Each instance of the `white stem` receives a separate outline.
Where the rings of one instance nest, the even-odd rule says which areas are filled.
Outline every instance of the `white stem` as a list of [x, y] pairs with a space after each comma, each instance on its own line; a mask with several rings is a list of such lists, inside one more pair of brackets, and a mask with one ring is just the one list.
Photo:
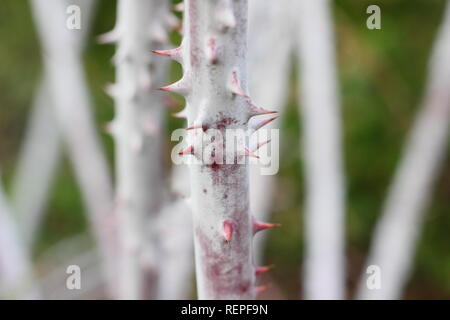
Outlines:
[[[198, 299], [251, 299], [255, 298], [254, 277], [254, 269], [251, 262], [251, 251], [252, 229], [249, 207], [248, 165], [203, 165], [190, 165], [191, 181], [191, 192], [193, 208], [194, 238]], [[227, 88], [227, 84], [233, 72], [237, 72], [237, 82], [241, 83], [242, 90], [246, 90], [246, 44], [247, 0], [206, 2], [186, 0], [185, 5], [188, 28], [185, 32], [185, 44], [189, 51], [184, 56], [185, 77], [192, 77], [192, 92], [187, 98], [188, 124], [198, 123], [205, 124], [212, 128], [220, 130], [222, 121], [228, 128], [245, 128], [247, 121], [244, 100], [239, 97], [232, 97], [232, 93]], [[217, 56], [222, 58], [213, 72], [212, 62], [205, 54], [208, 44], [213, 41], [220, 52]], [[226, 32], [222, 33], [219, 17], [223, 20]], [[230, 232], [226, 232], [226, 224], [231, 225]], [[201, 106], [207, 110], [200, 110]], [[218, 4], [223, 5], [223, 10]]]
[[298, 0], [298, 12], [299, 47], [299, 62], [301, 89], [298, 94], [302, 107], [302, 118], [304, 139], [302, 155], [305, 159], [306, 197], [305, 219], [306, 253], [303, 278], [305, 287], [304, 298], [309, 299], [342, 299], [344, 295], [344, 180], [341, 150], [340, 110], [337, 83], [334, 41], [330, 0]]
[[[255, 269], [252, 264], [251, 245], [253, 230], [252, 220], [249, 211], [249, 201], [248, 162], [235, 163], [244, 156], [244, 150], [239, 150], [239, 154], [227, 154], [226, 145], [235, 143], [227, 139], [226, 132], [230, 129], [249, 129], [249, 118], [261, 114], [261, 109], [253, 105], [247, 94], [247, 74], [246, 70], [247, 0], [233, 0], [203, 1], [185, 0], [184, 35], [181, 47], [165, 53], [183, 64], [184, 76], [179, 82], [162, 89], [176, 92], [185, 96], [187, 104], [188, 125], [202, 126], [189, 135], [188, 140], [191, 144], [183, 153], [186, 157], [201, 159], [199, 164], [190, 163], [191, 188], [197, 285], [199, 299], [253, 299], [257, 291], [254, 286], [255, 276]], [[201, 143], [203, 130], [206, 136], [211, 135], [218, 137], [215, 143]], [[217, 143], [221, 135], [223, 139], [223, 149]], [[206, 147], [216, 151], [203, 154]], [[229, 162], [229, 156], [234, 159], [234, 164]]]
[[49, 104], [50, 100], [47, 86], [44, 79], [40, 85], [35, 99], [32, 108], [30, 117], [19, 158], [13, 185], [13, 207], [18, 216], [19, 226], [25, 239], [24, 239], [31, 249], [33, 243], [43, 219], [43, 215], [49, 194], [51, 183], [54, 177], [61, 154], [61, 139], [53, 111]]
[[118, 21], [113, 33], [117, 35], [118, 48], [114, 60], [116, 64], [116, 79], [115, 90], [116, 116], [112, 124], [112, 131], [116, 144], [116, 177], [118, 206], [117, 210], [119, 221], [118, 236], [120, 249], [119, 270], [119, 297], [123, 299], [138, 299], [147, 298], [154, 299], [157, 295], [159, 260], [158, 242], [165, 240], [157, 238], [156, 222], [165, 197], [164, 187], [163, 144], [162, 135], [165, 129], [164, 110], [161, 92], [152, 90], [164, 84], [168, 70], [166, 60], [156, 63], [151, 60], [159, 59], [150, 53], [150, 49], [159, 48], [166, 45], [167, 16], [169, 13], [167, 1], [153, 0], [142, 1], [130, 0], [121, 0], [118, 4]]
[[77, 43], [80, 38], [73, 35], [80, 31], [66, 28], [66, 9], [70, 2], [55, 0], [31, 0], [33, 12], [43, 49], [44, 67], [47, 76], [50, 93], [59, 128], [68, 146], [70, 157], [74, 167], [76, 176], [86, 205], [94, 232], [100, 246], [107, 279], [114, 270], [114, 243], [110, 226], [112, 218], [112, 191], [107, 162], [102, 150], [91, 112], [91, 106], [81, 59], [81, 46]]
[[32, 289], [33, 277], [33, 271], [31, 257], [30, 253], [19, 232], [16, 222], [9, 209], [3, 189], [2, 183], [0, 178], [0, 289], [0, 296], [8, 298], [22, 298], [31, 299], [39, 297], [37, 291]]
[[[19, 219], [19, 225], [27, 242], [31, 247], [42, 221], [50, 187], [60, 159], [61, 147], [61, 139], [54, 114], [50, 105], [51, 101], [48, 85], [44, 76], [38, 88], [33, 104], [24, 140], [19, 157], [15, 178], [13, 184], [13, 193], [12, 206]], [[93, 7], [97, 1], [93, 0], [73, 0], [72, 4], [78, 4], [82, 11], [82, 29], [74, 34], [78, 46], [84, 47], [94, 11]]]
[[[293, 44], [291, 22], [291, 0], [272, 1], [250, 0], [249, 5], [249, 71], [249, 90], [253, 99], [257, 105], [266, 106], [282, 114], [288, 99], [288, 84], [290, 73], [289, 68], [290, 56]], [[274, 175], [261, 175], [260, 165], [251, 165], [250, 170], [250, 210], [258, 220], [265, 221], [269, 220], [273, 205], [273, 197], [276, 180]], [[262, 263], [265, 243], [267, 233], [256, 235], [254, 241], [254, 256], [257, 263]], [[272, 122], [265, 127], [267, 130], [278, 129], [279, 125], [275, 122]], [[259, 33], [266, 26], [271, 26], [265, 30], [263, 37]]]
[[161, 212], [161, 222], [159, 223], [160, 247], [160, 255], [158, 260], [160, 265], [158, 294], [157, 298], [165, 300], [169, 299], [173, 300], [188, 299], [191, 295], [193, 268], [194, 270], [192, 227], [192, 218], [191, 213], [185, 201], [186, 200], [178, 200], [167, 206]]
[[190, 297], [192, 285], [192, 278], [194, 266], [193, 248], [192, 219], [191, 211], [186, 199], [189, 195], [189, 172], [187, 167], [183, 165], [173, 167], [172, 178], [172, 188], [175, 196], [184, 198], [166, 204], [159, 216], [160, 219], [158, 228], [161, 250], [160, 265], [161, 263], [158, 293], [158, 299], [186, 299]]
[[445, 147], [449, 132], [450, 105], [450, 5], [447, 1], [445, 17], [436, 41], [429, 65], [429, 78], [421, 109], [418, 114], [404, 150], [403, 157], [396, 172], [386, 200], [381, 218], [377, 224], [366, 266], [375, 265], [380, 267], [381, 274], [381, 288], [377, 290], [369, 290], [366, 283], [368, 276], [365, 269], [360, 281], [357, 295], [358, 299], [400, 299], [405, 285], [409, 277], [416, 247], [424, 217], [426, 207], [431, 195], [433, 184], [443, 160], [445, 153]]

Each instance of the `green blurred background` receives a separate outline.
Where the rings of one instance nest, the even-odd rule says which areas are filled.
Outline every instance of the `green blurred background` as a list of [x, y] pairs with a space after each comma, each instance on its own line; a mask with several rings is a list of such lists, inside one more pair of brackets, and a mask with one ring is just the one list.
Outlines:
[[[339, 65], [345, 144], [345, 162], [347, 178], [347, 259], [349, 296], [358, 280], [369, 245], [371, 236], [406, 137], [420, 103], [426, 79], [428, 57], [442, 17], [445, 4], [445, 0], [389, 0], [377, 1], [355, 0], [335, 0], [333, 4]], [[39, 45], [27, 0], [3, 0], [0, 9], [0, 159], [7, 187], [10, 186], [32, 101], [42, 70]], [[277, 266], [270, 276], [282, 298], [297, 299], [301, 284], [299, 275], [303, 252], [303, 200], [304, 196], [297, 102], [295, 91], [298, 83], [293, 63], [290, 86], [288, 111], [280, 123], [282, 127], [282, 145], [278, 192], [275, 196], [273, 221], [283, 223], [283, 228], [271, 232], [267, 244], [266, 261]], [[438, 177], [427, 212], [423, 231], [417, 251], [412, 276], [406, 290], [405, 298], [450, 298], [450, 160], [447, 153], [444, 166]], [[36, 259], [49, 247], [64, 238], [84, 231], [87, 227], [79, 192], [67, 159], [60, 167], [53, 187], [44, 226], [34, 247], [34, 255]], [[102, 0], [99, 4], [85, 57], [86, 68], [98, 127], [113, 118], [113, 102], [103, 91], [103, 85], [114, 80], [114, 70], [110, 62], [115, 47], [96, 43], [95, 36], [112, 29], [115, 19], [115, 0]], [[380, 5], [382, 12], [382, 29], [370, 31], [366, 27], [366, 7], [372, 4]], [[109, 136], [101, 134], [112, 165], [113, 143]], [[169, 117], [168, 132], [183, 125], [182, 121]], [[179, 79], [180, 67], [172, 65], [171, 78]], [[173, 41], [178, 44], [180, 36], [173, 34]]]

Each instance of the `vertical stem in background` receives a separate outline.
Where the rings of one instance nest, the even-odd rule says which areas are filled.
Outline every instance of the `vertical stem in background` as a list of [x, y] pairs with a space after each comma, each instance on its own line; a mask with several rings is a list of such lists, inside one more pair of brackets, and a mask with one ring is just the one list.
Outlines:
[[[252, 229], [249, 208], [248, 165], [214, 164], [208, 165], [191, 165], [191, 194], [193, 206], [194, 238], [198, 299], [251, 299], [255, 297], [254, 280], [254, 269], [252, 265], [251, 254]], [[187, 97], [188, 124], [199, 123], [208, 127], [221, 130], [225, 137], [225, 129], [234, 128], [245, 128], [247, 123], [245, 99], [234, 95], [226, 86], [233, 72], [239, 76], [239, 82], [246, 91], [246, 47], [247, 1], [243, 0], [233, 1], [207, 1], [185, 0], [185, 7], [188, 27], [185, 31], [185, 46], [183, 54], [184, 80], [190, 80], [187, 84], [190, 91]], [[222, 59], [214, 64], [206, 55], [209, 45], [215, 44], [211, 51], [217, 50], [215, 59]], [[232, 226], [225, 231], [227, 225]]]
[[[52, 100], [50, 95], [46, 77], [44, 76], [39, 84], [29, 118], [22, 148], [19, 155], [13, 187], [13, 197], [12, 206], [19, 219], [19, 226], [27, 243], [31, 247], [37, 234], [42, 221], [50, 187], [60, 159], [61, 147], [61, 138], [57, 126], [56, 118], [53, 112]], [[80, 5], [82, 16], [82, 29], [73, 34], [78, 51], [83, 51], [90, 28], [94, 12], [95, 0], [74, 0], [70, 3]]]
[[156, 223], [159, 211], [164, 203], [164, 191], [163, 141], [161, 137], [165, 129], [164, 108], [161, 98], [161, 93], [150, 89], [162, 85], [165, 81], [168, 70], [166, 61], [152, 62], [156, 58], [149, 53], [150, 49], [161, 47], [168, 42], [167, 27], [168, 1], [154, 0], [139, 1], [135, 0], [121, 0], [118, 4], [118, 20], [115, 29], [104, 40], [117, 40], [118, 46], [114, 61], [116, 68], [116, 84], [112, 87], [116, 106], [116, 116], [111, 125], [111, 129], [116, 143], [116, 166], [117, 186], [116, 193], [118, 204], [118, 236], [120, 249], [119, 266], [119, 297], [123, 299], [153, 299], [157, 297], [159, 258], [158, 242], [165, 240], [157, 238]]
[[299, 98], [302, 103], [302, 118], [304, 138], [303, 147], [303, 155], [305, 159], [306, 197], [305, 219], [306, 247], [306, 258], [303, 277], [305, 286], [305, 299], [344, 299], [344, 182], [341, 149], [341, 132], [339, 102], [337, 83], [334, 39], [329, 0], [298, 0], [299, 58], [301, 90], [299, 90]]
[[25, 242], [31, 249], [43, 219], [46, 204], [52, 181], [56, 172], [61, 153], [61, 138], [58, 129], [54, 113], [50, 105], [51, 101], [48, 88], [45, 80], [42, 80], [33, 103], [22, 148], [19, 157], [13, 187], [13, 197], [12, 206], [17, 215], [18, 221], [18, 225], [22, 232]]
[[382, 215], [376, 227], [366, 265], [376, 265], [380, 267], [381, 273], [381, 288], [377, 290], [368, 290], [366, 282], [368, 276], [365, 268], [359, 284], [357, 299], [400, 299], [402, 291], [409, 276], [416, 246], [423, 221], [426, 205], [429, 200], [433, 184], [445, 154], [445, 144], [449, 133], [450, 105], [450, 6], [448, 1], [443, 23], [437, 38], [429, 65], [429, 77], [421, 110], [418, 114], [405, 148], [403, 157], [399, 165], [389, 191]]
[[21, 237], [13, 216], [9, 210], [0, 175], [0, 290], [0, 297], [7, 298], [38, 298], [38, 293], [32, 288], [33, 282], [33, 273], [31, 255], [25, 242]]
[[[249, 90], [253, 99], [257, 105], [269, 106], [273, 109], [282, 112], [288, 99], [289, 63], [293, 42], [291, 34], [292, 30], [291, 26], [292, 22], [290, 18], [291, 0], [271, 1], [249, 0], [249, 60]], [[260, 166], [252, 165], [250, 169], [250, 207], [256, 218], [264, 221], [269, 219], [273, 206], [273, 197], [276, 180], [274, 175], [261, 175]], [[254, 256], [257, 263], [263, 262], [264, 246], [267, 233], [255, 236], [254, 242]], [[268, 130], [279, 127], [274, 121], [264, 127]], [[266, 26], [271, 26], [265, 30], [264, 37], [258, 33]], [[274, 150], [280, 150], [275, 146]]]
[[[237, 159], [246, 156], [243, 152], [234, 157], [235, 163], [223, 163], [212, 153], [202, 156], [204, 149], [196, 137], [201, 136], [201, 132], [209, 137], [210, 128], [220, 132], [223, 139], [224, 151], [227, 144], [226, 129], [249, 129], [249, 118], [269, 112], [255, 106], [247, 95], [246, 61], [247, 13], [247, 0], [232, 1], [228, 0], [203, 1], [185, 0], [184, 38], [180, 48], [158, 53], [169, 56], [182, 63], [184, 72], [182, 79], [176, 83], [160, 89], [185, 95], [187, 105], [188, 125], [193, 128], [194, 133], [187, 138], [191, 145], [180, 154], [191, 158], [199, 158], [201, 164], [190, 164], [196, 270], [198, 295], [199, 299], [253, 299], [257, 291], [254, 285], [255, 277], [255, 269], [252, 264], [251, 247], [253, 232], [259, 230], [259, 224], [253, 227], [249, 207], [248, 164], [237, 164]], [[213, 146], [213, 150], [218, 153], [221, 151]]]
[[[107, 161], [103, 153], [99, 139], [91, 113], [91, 106], [81, 59], [81, 46], [77, 43], [81, 38], [74, 36], [80, 30], [71, 30], [67, 28], [66, 23], [67, 16], [66, 11], [69, 1], [49, 0], [31, 0], [33, 12], [43, 49], [44, 68], [48, 81], [49, 92], [51, 97], [59, 129], [66, 143], [75, 172], [94, 232], [99, 245], [106, 279], [114, 279], [115, 254], [114, 241], [111, 228], [112, 218], [112, 190]], [[111, 282], [109, 290], [112, 296], [114, 289]]]
[[192, 277], [194, 267], [192, 221], [192, 216], [190, 208], [186, 199], [189, 197], [189, 172], [186, 165], [177, 165], [172, 168], [171, 181], [171, 190], [174, 196], [166, 204], [159, 216], [158, 229], [160, 240], [161, 255], [159, 258], [160, 266], [158, 294], [158, 299], [186, 299], [191, 297]]

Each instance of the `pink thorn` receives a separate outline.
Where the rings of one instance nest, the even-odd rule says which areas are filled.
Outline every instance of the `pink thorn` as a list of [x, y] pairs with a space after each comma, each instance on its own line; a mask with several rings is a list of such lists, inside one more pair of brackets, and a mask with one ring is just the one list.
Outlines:
[[189, 146], [183, 150], [178, 153], [180, 155], [193, 155], [194, 153], [194, 147], [191, 145]]
[[255, 268], [255, 275], [257, 276], [269, 271], [273, 269], [275, 267], [272, 265], [268, 266], [264, 266], [258, 267]]
[[162, 87], [155, 89], [157, 90], [169, 92], [171, 92], [174, 90], [170, 87], [172, 86], [164, 86], [166, 87]]
[[174, 117], [177, 118], [187, 118], [186, 110], [183, 110], [177, 113], [171, 115]]
[[258, 143], [254, 149], [253, 148], [253, 152], [258, 150], [263, 146], [271, 142], [271, 139], [268, 140], [263, 142]]
[[208, 126], [207, 125], [199, 124], [196, 124], [192, 125], [186, 128], [186, 130], [191, 130], [202, 129], [203, 132], [206, 132], [208, 128]]
[[244, 150], [244, 154], [247, 156], [259, 159], [260, 157], [257, 155], [253, 153], [247, 148], [245, 146]]
[[239, 82], [236, 70], [232, 72], [231, 83], [231, 89], [233, 93], [239, 96], [248, 98], [248, 95], [245, 94], [240, 85]]
[[231, 241], [232, 237], [233, 228], [232, 223], [226, 220], [223, 223], [223, 230], [224, 236], [226, 241], [229, 242]]
[[255, 288], [256, 294], [257, 295], [258, 295], [268, 290], [269, 286], [267, 285], [261, 285], [263, 286], [259, 286]]
[[202, 125], [194, 125], [187, 127], [186, 130], [193, 130], [202, 128]]
[[174, 83], [163, 87], [155, 89], [158, 90], [176, 93], [182, 95], [187, 95], [189, 91], [189, 89], [186, 85], [186, 80], [187, 79], [183, 78], [178, 81]]
[[153, 53], [164, 56], [171, 57], [172, 57], [172, 51], [170, 50], [149, 50]]
[[159, 55], [171, 58], [177, 61], [181, 61], [181, 53], [180, 55], [181, 48], [179, 47], [177, 48], [176, 48], [168, 50], [149, 50], [152, 52]]
[[273, 117], [259, 122], [254, 126], [255, 131], [266, 125], [271, 122], [278, 118], [279, 118], [279, 116], [275, 116], [277, 117]]
[[252, 103], [250, 103], [250, 107], [255, 114], [255, 115], [259, 115], [272, 114], [278, 113], [278, 111], [269, 110], [255, 105]]
[[281, 225], [282, 224], [277, 224], [269, 223], [259, 222], [254, 219], [253, 224], [253, 232], [256, 233], [260, 231], [276, 227], [280, 227]]

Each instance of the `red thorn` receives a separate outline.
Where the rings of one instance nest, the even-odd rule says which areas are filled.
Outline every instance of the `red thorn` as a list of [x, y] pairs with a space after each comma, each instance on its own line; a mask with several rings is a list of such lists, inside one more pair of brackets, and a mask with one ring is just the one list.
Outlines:
[[181, 94], [185, 93], [184, 92], [184, 90], [173, 85], [167, 85], [169, 86], [162, 87], [155, 89], [158, 90], [163, 91], [176, 93]]
[[257, 155], [253, 153], [247, 148], [245, 146], [244, 150], [244, 154], [247, 156], [259, 159], [260, 157]]
[[255, 131], [266, 125], [271, 122], [277, 119], [278, 118], [280, 117], [278, 116], [274, 117], [273, 117], [256, 123], [253, 127]]
[[231, 222], [226, 220], [223, 223], [223, 231], [225, 239], [228, 242], [230, 242], [232, 238], [233, 227]]
[[278, 113], [278, 111], [265, 109], [260, 107], [260, 109], [263, 115], [264, 114], [273, 114]]
[[181, 47], [176, 48], [168, 50], [149, 50], [152, 52], [159, 55], [171, 58], [176, 61], [181, 62], [182, 57], [181, 56]]
[[184, 77], [178, 81], [172, 84], [156, 89], [158, 90], [176, 93], [184, 96], [188, 94], [190, 90], [188, 80]]
[[149, 50], [153, 53], [164, 56], [171, 57], [171, 55], [170, 50]]
[[260, 231], [276, 227], [280, 227], [281, 225], [282, 224], [277, 224], [269, 223], [259, 222], [254, 219], [253, 224], [253, 232], [256, 233]]
[[268, 266], [264, 266], [258, 267], [255, 268], [255, 275], [257, 276], [264, 273], [269, 271], [273, 269], [275, 267], [272, 265]]
[[257, 295], [258, 295], [268, 290], [269, 286], [267, 285], [262, 285], [255, 288], [255, 290]]
[[194, 124], [196, 125], [192, 125], [186, 128], [186, 130], [189, 130], [202, 129], [203, 132], [206, 132], [208, 128], [208, 126], [201, 124], [202, 125], [198, 124]]
[[170, 92], [173, 91], [170, 86], [164, 86], [166, 87], [162, 87], [155, 89], [157, 90]]
[[274, 114], [279, 112], [277, 111], [270, 110], [257, 106], [254, 104], [250, 102], [249, 105], [252, 112], [252, 116], [263, 115], [270, 114]]
[[194, 153], [194, 147], [191, 145], [189, 146], [183, 150], [178, 153], [180, 155], [193, 155]]
[[198, 129], [202, 128], [202, 125], [193, 125], [188, 127], [187, 126], [186, 130], [191, 130]]
[[269, 139], [263, 142], [258, 143], [252, 151], [254, 152], [258, 150], [263, 146], [271, 142], [271, 139]]

